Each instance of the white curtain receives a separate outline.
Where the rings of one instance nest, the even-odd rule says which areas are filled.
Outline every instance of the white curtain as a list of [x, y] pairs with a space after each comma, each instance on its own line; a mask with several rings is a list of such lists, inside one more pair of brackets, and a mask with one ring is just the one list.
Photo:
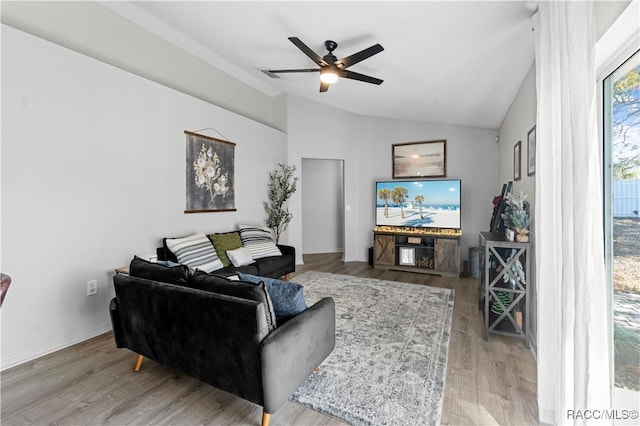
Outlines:
[[609, 338], [607, 328], [607, 287], [605, 278], [604, 257], [602, 172], [599, 157], [600, 148], [597, 135], [594, 15], [592, 2], [564, 2], [540, 2], [538, 12], [534, 15], [535, 51], [537, 86], [536, 219], [536, 261], [538, 321], [537, 344], [539, 421], [552, 424], [583, 424], [593, 413], [578, 410], [606, 410], [610, 408]]

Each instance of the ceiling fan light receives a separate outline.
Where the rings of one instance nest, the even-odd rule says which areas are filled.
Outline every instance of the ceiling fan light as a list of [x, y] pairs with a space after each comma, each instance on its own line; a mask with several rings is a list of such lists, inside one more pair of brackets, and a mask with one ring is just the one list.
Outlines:
[[320, 74], [320, 80], [325, 83], [328, 84], [332, 84], [338, 81], [338, 76], [334, 71], [330, 70], [322, 70]]

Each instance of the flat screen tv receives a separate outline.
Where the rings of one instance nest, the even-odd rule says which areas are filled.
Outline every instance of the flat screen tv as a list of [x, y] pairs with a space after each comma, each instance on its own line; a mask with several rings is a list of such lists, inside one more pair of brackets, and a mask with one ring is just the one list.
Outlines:
[[461, 229], [461, 179], [449, 179], [447, 180], [403, 180], [381, 181], [376, 182], [376, 226], [389, 226], [427, 228]]

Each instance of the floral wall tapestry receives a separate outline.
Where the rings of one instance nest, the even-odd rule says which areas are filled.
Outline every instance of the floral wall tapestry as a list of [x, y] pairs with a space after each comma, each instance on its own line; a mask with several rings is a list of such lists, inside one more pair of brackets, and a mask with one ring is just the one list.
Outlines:
[[185, 130], [186, 140], [186, 206], [185, 213], [224, 211], [235, 211], [234, 176], [234, 143], [194, 133]]

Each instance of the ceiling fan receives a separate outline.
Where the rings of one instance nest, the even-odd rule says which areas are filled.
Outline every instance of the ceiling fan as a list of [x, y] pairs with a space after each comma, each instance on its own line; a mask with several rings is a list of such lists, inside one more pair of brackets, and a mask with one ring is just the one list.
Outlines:
[[321, 68], [305, 69], [267, 70], [266, 72], [270, 74], [310, 72], [319, 72], [321, 81], [320, 88], [320, 92], [326, 92], [331, 84], [335, 83], [339, 77], [351, 79], [378, 85], [380, 85], [384, 80], [347, 70], [347, 68], [384, 50], [380, 44], [376, 44], [368, 48], [354, 54], [341, 59], [337, 59], [333, 52], [338, 45], [335, 41], [329, 40], [325, 41], [325, 46], [328, 52], [324, 57], [321, 57], [312, 50], [297, 37], [289, 37], [288, 39], [306, 55], [316, 63]]

